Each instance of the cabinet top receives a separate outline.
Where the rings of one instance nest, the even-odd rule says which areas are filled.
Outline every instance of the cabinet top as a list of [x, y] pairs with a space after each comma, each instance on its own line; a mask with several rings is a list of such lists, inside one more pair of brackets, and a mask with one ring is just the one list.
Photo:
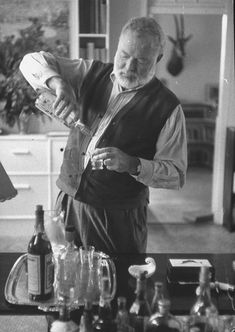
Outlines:
[[66, 137], [68, 136], [68, 132], [62, 132], [56, 131], [58, 132], [49, 132], [45, 134], [22, 134], [14, 134], [0, 135], [0, 140], [35, 140], [33, 139], [40, 140], [44, 140], [51, 137]]

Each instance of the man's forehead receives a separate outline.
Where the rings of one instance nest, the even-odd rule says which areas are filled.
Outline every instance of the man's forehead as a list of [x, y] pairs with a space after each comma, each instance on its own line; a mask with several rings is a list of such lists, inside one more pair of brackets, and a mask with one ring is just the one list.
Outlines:
[[143, 44], [146, 48], [147, 45], [154, 46], [152, 47], [156, 46], [156, 39], [152, 36], [149, 34], [145, 32], [141, 32], [130, 30], [126, 30], [120, 37], [119, 42], [123, 43], [124, 42], [128, 44], [132, 44], [135, 42]]
[[152, 50], [156, 49], [156, 42], [153, 37], [150, 36], [145, 34], [135, 33], [126, 33], [120, 36], [119, 44], [118, 45], [118, 49], [122, 49], [130, 46], [131, 47], [138, 47], [139, 50], [148, 50], [152, 49]]

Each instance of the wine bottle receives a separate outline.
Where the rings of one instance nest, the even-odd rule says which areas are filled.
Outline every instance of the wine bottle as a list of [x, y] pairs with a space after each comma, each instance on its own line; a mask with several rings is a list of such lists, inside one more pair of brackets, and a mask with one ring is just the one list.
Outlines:
[[216, 307], [212, 302], [211, 298], [210, 285], [210, 271], [208, 266], [202, 266], [200, 270], [199, 279], [199, 286], [196, 292], [197, 294], [197, 298], [190, 311], [190, 315], [187, 324], [187, 331], [190, 332], [196, 331], [201, 332], [201, 331], [212, 332], [217, 332], [219, 324], [219, 318], [218, 311]]
[[129, 310], [130, 324], [131, 327], [133, 327], [135, 332], [143, 332], [145, 328], [145, 325], [147, 318], [148, 320], [151, 314], [151, 310], [148, 302], [146, 296], [146, 272], [142, 272], [138, 277], [137, 279], [136, 290], [136, 297], [134, 301]]
[[51, 245], [48, 239], [44, 229], [44, 211], [42, 205], [37, 205], [35, 213], [35, 230], [33, 235], [28, 245], [27, 256], [28, 280], [28, 290], [29, 298], [33, 301], [40, 301], [49, 299], [53, 293], [53, 286], [54, 270], [53, 257]]
[[165, 298], [158, 300], [158, 311], [151, 315], [149, 321], [147, 322], [145, 331], [148, 332], [182, 332], [183, 330], [183, 325], [180, 320], [178, 320], [175, 316], [170, 313], [170, 300], [169, 300]]

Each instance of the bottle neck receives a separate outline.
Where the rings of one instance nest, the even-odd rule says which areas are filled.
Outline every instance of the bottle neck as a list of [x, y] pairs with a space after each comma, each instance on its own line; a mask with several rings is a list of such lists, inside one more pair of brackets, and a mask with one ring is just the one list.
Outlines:
[[136, 298], [140, 300], [145, 300], [146, 296], [146, 279], [137, 278], [139, 279], [137, 279], [136, 292]]
[[210, 286], [208, 282], [201, 282], [199, 286], [199, 293], [198, 297], [200, 301], [202, 301], [206, 305], [210, 305], [212, 303], [211, 298]]
[[126, 304], [122, 302], [121, 301], [118, 305], [118, 310], [121, 311], [125, 311], [126, 309]]
[[35, 215], [35, 232], [36, 234], [40, 233], [44, 233], [45, 232], [44, 225], [44, 211], [42, 206], [40, 205], [39, 204], [36, 208]]
[[36, 219], [35, 228], [35, 232], [36, 234], [43, 233], [45, 232], [44, 225], [44, 220], [40, 218], [38, 218]]

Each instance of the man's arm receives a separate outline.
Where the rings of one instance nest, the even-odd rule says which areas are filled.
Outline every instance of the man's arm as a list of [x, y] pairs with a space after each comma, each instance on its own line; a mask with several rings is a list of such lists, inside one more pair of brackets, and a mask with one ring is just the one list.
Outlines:
[[157, 188], [178, 189], [184, 185], [187, 166], [187, 146], [185, 122], [184, 115], [181, 106], [177, 106], [161, 131], [156, 146], [156, 153], [153, 160], [148, 160], [131, 156], [115, 147], [96, 148], [92, 156], [94, 160], [103, 160], [104, 164], [109, 170], [113, 170], [119, 172], [127, 172], [132, 175], [135, 176], [136, 180], [148, 186]]
[[35, 90], [39, 88], [48, 88], [47, 82], [51, 78], [56, 76], [61, 78], [77, 89], [80, 90], [81, 85], [86, 74], [90, 68], [93, 60], [87, 60], [79, 59], [73, 60], [68, 58], [64, 58], [52, 55], [53, 54], [46, 52], [42, 51], [40, 52], [30, 53], [25, 55], [20, 64], [20, 69], [22, 73], [26, 79]]
[[68, 58], [57, 57], [47, 52], [42, 51], [37, 53], [32, 53], [25, 55], [20, 65], [20, 69], [22, 73], [31, 86], [36, 90], [48, 89], [54, 91], [57, 97], [53, 107], [58, 115], [63, 112], [64, 109], [67, 109], [66, 114], [68, 114], [77, 108], [76, 104], [79, 97], [79, 91], [85, 77], [93, 61], [80, 59], [76, 60], [66, 59]]
[[148, 160], [139, 158], [141, 163], [140, 172], [137, 178], [137, 180], [150, 187], [172, 189], [178, 189], [184, 185], [185, 181], [187, 166], [187, 141], [185, 119], [181, 105], [177, 106], [161, 131], [156, 147], [156, 153], [153, 160]]

